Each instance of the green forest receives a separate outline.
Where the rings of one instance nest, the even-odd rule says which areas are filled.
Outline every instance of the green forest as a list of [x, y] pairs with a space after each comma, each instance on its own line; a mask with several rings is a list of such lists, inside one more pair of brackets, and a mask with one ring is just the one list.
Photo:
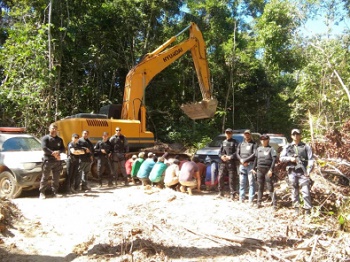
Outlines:
[[[217, 113], [212, 119], [192, 120], [185, 115], [180, 108], [182, 104], [202, 100], [191, 53], [186, 54], [157, 75], [146, 88], [145, 97], [147, 112], [147, 129], [153, 132], [157, 140], [168, 143], [177, 142], [192, 146], [202, 144], [228, 127], [236, 129], [248, 128], [257, 132], [282, 133], [287, 136], [292, 128], [303, 128], [306, 137], [321, 137], [327, 131], [339, 127], [350, 118], [350, 95], [348, 87], [350, 81], [349, 28], [345, 26], [340, 32], [337, 26], [347, 20], [350, 13], [350, 0], [236, 0], [15, 0], [1, 0], [0, 66], [0, 126], [21, 126], [38, 136], [46, 133], [49, 123], [77, 113], [98, 113], [101, 107], [110, 104], [119, 104], [123, 102], [124, 86], [127, 73], [148, 53], [156, 49], [171, 37], [178, 34], [192, 22], [196, 23], [202, 32], [206, 45], [213, 95], [218, 101]], [[324, 33], [311, 34], [307, 22], [311, 20], [317, 20], [325, 29]], [[178, 41], [188, 38], [186, 31]]]

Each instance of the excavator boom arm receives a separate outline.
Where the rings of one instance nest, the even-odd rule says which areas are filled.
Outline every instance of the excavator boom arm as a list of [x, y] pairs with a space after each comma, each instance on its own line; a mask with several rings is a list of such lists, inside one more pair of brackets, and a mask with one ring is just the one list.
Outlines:
[[[121, 115], [121, 119], [139, 119], [139, 110], [144, 104], [144, 96], [145, 89], [151, 80], [159, 73], [175, 61], [184, 55], [187, 51], [191, 51], [203, 99], [205, 103], [209, 101], [214, 102], [215, 106], [214, 113], [215, 113], [217, 101], [212, 99], [210, 83], [210, 74], [207, 60], [205, 43], [201, 33], [196, 24], [191, 23], [187, 28], [177, 35], [172, 37], [161, 46], [152, 52], [146, 55], [141, 62], [131, 69], [127, 75], [124, 93], [124, 98]], [[169, 47], [177, 38], [179, 34], [185, 31], [188, 28], [190, 32], [190, 37], [186, 40], [174, 46]], [[211, 112], [209, 118], [214, 114]]]

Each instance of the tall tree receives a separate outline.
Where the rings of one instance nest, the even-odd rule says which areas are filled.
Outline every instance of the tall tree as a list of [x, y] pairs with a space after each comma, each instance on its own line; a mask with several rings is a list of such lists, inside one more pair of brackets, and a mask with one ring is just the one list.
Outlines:
[[[291, 81], [293, 76], [289, 75], [299, 68], [302, 64], [301, 47], [296, 40], [296, 32], [301, 24], [302, 20], [295, 5], [291, 2], [287, 1], [277, 1], [273, 0], [265, 5], [262, 15], [256, 19], [255, 29], [257, 42], [257, 50], [261, 58], [262, 65], [266, 73], [266, 85], [259, 90], [261, 107], [258, 112], [264, 112], [261, 116], [262, 123], [264, 123], [261, 127], [262, 130], [273, 131], [277, 132], [279, 127], [281, 131], [286, 132], [285, 128], [289, 125], [290, 117], [289, 116], [290, 109], [287, 102], [295, 85], [295, 81]], [[276, 125], [276, 118], [284, 123], [281, 125]], [[280, 106], [284, 106], [285, 110], [275, 110]]]
[[7, 10], [6, 16], [11, 17], [11, 26], [7, 28], [8, 38], [0, 51], [0, 59], [3, 70], [3, 77], [0, 92], [0, 102], [2, 106], [3, 114], [2, 122], [16, 126], [24, 126], [28, 127], [30, 131], [36, 130], [40, 130], [48, 117], [46, 109], [48, 104], [53, 102], [48, 100], [49, 70], [47, 60], [47, 37], [46, 32], [47, 28], [45, 24], [38, 22], [38, 13], [29, 6], [24, 5], [20, 5]]

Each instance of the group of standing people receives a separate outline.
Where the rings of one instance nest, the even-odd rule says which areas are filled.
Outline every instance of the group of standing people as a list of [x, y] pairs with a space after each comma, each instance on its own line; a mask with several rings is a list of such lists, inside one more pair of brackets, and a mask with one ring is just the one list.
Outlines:
[[[253, 201], [255, 196], [255, 188], [257, 180], [257, 208], [262, 207], [262, 200], [265, 184], [266, 184], [273, 207], [277, 209], [277, 202], [276, 195], [274, 191], [274, 169], [277, 158], [277, 152], [269, 144], [269, 136], [264, 134], [260, 137], [261, 145], [259, 146], [252, 140], [250, 130], [245, 130], [244, 135], [244, 141], [240, 143], [232, 138], [233, 130], [229, 128], [225, 130], [226, 139], [223, 141], [219, 151], [220, 163], [219, 162], [218, 189], [219, 191], [218, 198], [223, 196], [224, 175], [228, 174], [229, 182], [230, 197], [234, 200], [237, 194], [240, 202], [245, 202], [245, 192], [248, 184], [249, 185], [248, 200], [250, 205], [253, 205]], [[310, 175], [313, 165], [313, 154], [310, 146], [301, 141], [301, 131], [298, 129], [292, 129], [291, 134], [292, 142], [283, 148], [279, 158], [280, 161], [286, 163], [289, 183], [292, 189], [292, 202], [298, 215], [300, 211], [300, 188], [304, 203], [303, 208], [306, 214], [310, 214], [312, 206], [310, 191], [311, 180]], [[238, 173], [237, 172], [236, 161], [239, 162]]]
[[[96, 158], [98, 179], [101, 187], [103, 174], [107, 174], [108, 183], [109, 187], [113, 185], [113, 179], [117, 180], [119, 171], [122, 173], [125, 185], [129, 185], [125, 165], [125, 155], [129, 150], [128, 141], [121, 132], [121, 128], [117, 127], [113, 136], [109, 138], [108, 132], [103, 132], [101, 140], [94, 145], [89, 139], [89, 130], [83, 130], [81, 138], [77, 133], [72, 134], [72, 140], [67, 146], [67, 166], [66, 193], [75, 193], [80, 190], [86, 191], [91, 189], [88, 184], [88, 177], [91, 172], [92, 164]], [[39, 189], [41, 200], [46, 198], [45, 192], [48, 187], [48, 180], [52, 171], [52, 188], [53, 196], [56, 197], [58, 191], [60, 174], [62, 171], [62, 162], [59, 155], [66, 152], [66, 148], [63, 143], [63, 140], [57, 134], [57, 125], [52, 123], [49, 127], [49, 134], [42, 137], [42, 146], [44, 153], [43, 171]]]
[[[219, 193], [217, 197], [222, 197], [224, 189], [224, 179], [227, 175], [231, 200], [235, 200], [236, 196], [241, 203], [246, 201], [246, 189], [248, 185], [248, 202], [252, 206], [255, 195], [257, 180], [257, 208], [262, 207], [262, 201], [265, 183], [269, 192], [269, 196], [274, 207], [277, 207], [276, 195], [274, 191], [274, 169], [277, 158], [277, 152], [269, 144], [269, 136], [264, 134], [260, 137], [261, 143], [260, 147], [252, 138], [250, 130], [244, 130], [244, 140], [239, 144], [233, 137], [233, 131], [230, 127], [225, 130], [226, 139], [222, 143], [219, 152], [220, 163], [206, 159], [206, 165], [199, 163], [198, 159], [180, 161], [176, 159], [171, 162], [166, 163], [166, 155], [157, 158], [151, 151], [145, 160], [145, 153], [140, 151], [138, 158], [134, 156], [126, 164], [124, 155], [130, 151], [127, 139], [121, 132], [121, 128], [117, 127], [113, 136], [109, 138], [109, 134], [104, 132], [100, 141], [94, 146], [88, 138], [89, 134], [88, 130], [84, 130], [81, 137], [77, 134], [72, 134], [72, 139], [68, 146], [68, 154], [66, 187], [67, 193], [74, 193], [80, 189], [84, 191], [89, 190], [88, 178], [94, 158], [96, 158], [98, 179], [101, 187], [103, 175], [107, 172], [108, 186], [113, 186], [113, 179], [117, 179], [119, 171], [123, 174], [124, 185], [128, 185], [128, 174], [134, 183], [139, 179], [144, 186], [153, 184], [162, 188], [163, 186], [191, 194], [193, 189], [199, 190], [203, 182], [209, 186], [217, 184]], [[301, 131], [294, 128], [291, 132], [292, 143], [284, 147], [279, 157], [280, 161], [286, 163], [289, 181], [292, 189], [292, 202], [298, 215], [300, 211], [300, 189], [303, 199], [305, 212], [309, 214], [312, 207], [310, 191], [311, 180], [310, 175], [313, 165], [313, 156], [311, 147], [301, 141]], [[63, 141], [57, 134], [57, 127], [54, 123], [49, 126], [49, 134], [42, 138], [42, 146], [44, 153], [44, 159], [42, 177], [40, 183], [40, 198], [44, 199], [51, 171], [53, 176], [52, 189], [53, 193], [56, 197], [59, 185], [59, 177], [62, 170], [62, 162], [59, 155], [65, 152]], [[235, 163], [239, 163], [238, 170]]]

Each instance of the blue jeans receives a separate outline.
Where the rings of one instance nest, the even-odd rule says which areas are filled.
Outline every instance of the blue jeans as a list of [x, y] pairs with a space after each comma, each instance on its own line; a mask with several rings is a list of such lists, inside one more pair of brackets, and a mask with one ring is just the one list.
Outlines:
[[246, 166], [245, 166], [242, 164], [240, 164], [239, 169], [239, 177], [240, 183], [239, 196], [240, 200], [244, 200], [245, 198], [245, 190], [247, 183], [248, 180], [249, 184], [249, 201], [253, 201], [254, 196], [255, 192], [255, 177], [253, 173], [251, 171], [253, 166], [253, 162], [248, 162], [250, 163]]

